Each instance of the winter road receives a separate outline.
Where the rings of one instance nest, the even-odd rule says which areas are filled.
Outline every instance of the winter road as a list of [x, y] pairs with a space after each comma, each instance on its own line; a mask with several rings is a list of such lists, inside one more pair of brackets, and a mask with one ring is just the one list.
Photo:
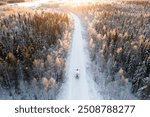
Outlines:
[[[66, 77], [67, 78], [66, 83], [64, 83], [61, 90], [60, 89], [60, 94], [58, 95], [58, 99], [76, 100], [81, 100], [96, 99], [100, 99], [98, 93], [96, 89], [96, 85], [92, 79], [91, 74], [90, 78], [87, 69], [87, 64], [89, 60], [89, 56], [87, 50], [86, 40], [83, 38], [84, 30], [83, 26], [81, 24], [79, 17], [76, 15], [71, 13], [72, 17], [74, 21], [74, 29], [72, 43], [69, 53], [67, 62]], [[75, 70], [78, 69], [79, 69], [80, 74], [80, 78], [78, 79], [75, 78]]]

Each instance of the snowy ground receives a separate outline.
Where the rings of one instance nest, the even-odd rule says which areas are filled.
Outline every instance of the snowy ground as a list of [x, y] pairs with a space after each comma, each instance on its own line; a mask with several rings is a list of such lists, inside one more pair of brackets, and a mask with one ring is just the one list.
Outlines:
[[[74, 22], [74, 29], [72, 43], [67, 62], [67, 71], [66, 75], [67, 79], [65, 84], [63, 84], [61, 91], [60, 89], [60, 94], [58, 95], [58, 99], [62, 99], [77, 100], [96, 99], [100, 99], [100, 95], [98, 93], [96, 89], [96, 85], [92, 79], [92, 75], [90, 75], [87, 69], [89, 60], [87, 59], [89, 58], [88, 54], [86, 50], [86, 41], [83, 37], [82, 34], [84, 34], [83, 28], [81, 24], [80, 19], [75, 14], [71, 14], [73, 18]], [[80, 78], [78, 79], [75, 78], [75, 69], [79, 69], [80, 71]]]
[[[66, 80], [65, 82], [60, 89], [58, 94], [57, 97], [58, 100], [80, 100], [99, 99], [110, 99], [110, 97], [106, 95], [106, 97], [103, 93], [107, 92], [105, 90], [101, 91], [98, 90], [100, 90], [100, 86], [98, 88], [96, 83], [94, 82], [92, 73], [88, 67], [89, 67], [88, 64], [90, 63], [89, 56], [86, 39], [85, 40], [86, 34], [86, 29], [83, 28], [83, 25], [81, 25], [81, 22], [78, 16], [74, 14], [71, 13], [71, 15], [74, 21], [74, 28], [72, 38], [72, 43], [70, 47], [69, 53], [68, 53], [66, 73]], [[38, 7], [41, 2], [30, 2], [26, 3], [18, 3], [18, 6], [33, 7]], [[75, 78], [75, 69], [79, 69], [80, 71], [80, 78], [78, 79]], [[42, 2], [45, 2], [49, 0], [46, 0]], [[102, 83], [98, 85], [100, 85], [104, 82], [100, 82]], [[101, 92], [101, 96], [100, 94], [99, 92]], [[109, 94], [108, 92], [107, 94]]]

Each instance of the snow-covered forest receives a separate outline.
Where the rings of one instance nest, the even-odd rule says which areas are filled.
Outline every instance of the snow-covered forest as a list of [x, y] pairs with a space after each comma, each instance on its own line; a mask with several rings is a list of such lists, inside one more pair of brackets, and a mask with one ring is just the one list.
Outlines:
[[54, 13], [46, 11], [37, 10], [33, 10], [29, 8], [11, 8], [6, 6], [1, 8], [2, 11], [0, 17], [0, 90], [2, 99], [43, 99], [54, 99], [55, 93], [60, 81], [64, 79], [65, 60], [70, 38], [70, 26], [69, 16], [65, 13]]
[[92, 67], [93, 65], [93, 74], [95, 74], [95, 79], [102, 89], [102, 93], [105, 95], [109, 95], [107, 99], [132, 99], [128, 93], [131, 92], [136, 96], [141, 99], [149, 99], [150, 93], [150, 3], [146, 1], [129, 1], [122, 3], [98, 3], [91, 5], [86, 5], [76, 9], [82, 13], [85, 20], [87, 21], [90, 39], [89, 37], [89, 46], [91, 54], [91, 59], [93, 62]]
[[[125, 0], [121, 1], [113, 0], [95, 0], [95, 2], [91, 0], [85, 0], [69, 2], [48, 0], [51, 1], [37, 6], [33, 4], [37, 2], [29, 2], [26, 7], [26, 3], [4, 4], [5, 0], [0, 0], [0, 99], [62, 99], [150, 99], [150, 2], [146, 0], [145, 1], [133, 0]], [[79, 68], [80, 72], [79, 79], [74, 79], [75, 69]]]

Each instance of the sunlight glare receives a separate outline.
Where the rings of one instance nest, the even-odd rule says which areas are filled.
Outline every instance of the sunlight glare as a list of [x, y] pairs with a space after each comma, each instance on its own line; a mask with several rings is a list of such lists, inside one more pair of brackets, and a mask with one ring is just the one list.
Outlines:
[[98, 2], [104, 2], [102, 3], [106, 2], [110, 2], [112, 0], [60, 0], [62, 1], [66, 4], [68, 4], [72, 6], [80, 6], [86, 4], [90, 4], [93, 3], [91, 4]]
[[31, 7], [36, 6], [34, 7], [41, 5], [39, 4], [45, 3], [51, 0], [31, 0], [33, 1], [20, 3], [19, 2], [18, 6]]
[[90, 1], [90, 3], [96, 1], [94, 0], [64, 0], [64, 3], [69, 4], [72, 6], [78, 6], [89, 3]]
[[49, 2], [49, 3], [53, 2], [52, 3], [54, 2], [59, 3], [64, 3], [65, 5], [69, 5], [74, 7], [79, 6], [86, 4], [89, 4], [97, 2], [101, 2], [112, 1], [110, 0], [33, 0], [30, 2], [19, 3], [18, 6], [32, 7], [36, 7], [41, 5], [41, 4]]

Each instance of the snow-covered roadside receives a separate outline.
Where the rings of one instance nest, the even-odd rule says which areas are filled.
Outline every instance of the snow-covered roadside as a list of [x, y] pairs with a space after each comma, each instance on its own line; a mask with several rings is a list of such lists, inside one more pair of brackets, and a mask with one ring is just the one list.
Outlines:
[[[86, 42], [82, 35], [84, 32], [84, 31], [79, 18], [74, 14], [71, 13], [72, 16], [74, 21], [74, 29], [72, 43], [69, 54], [68, 55], [67, 65], [66, 72], [66, 76], [67, 78], [65, 83], [63, 84], [61, 89], [57, 97], [59, 97], [56, 99], [60, 99], [77, 100], [81, 100], [96, 99], [100, 99], [100, 96], [97, 91], [95, 82], [93, 81], [92, 76], [88, 70], [87, 70], [89, 59], [88, 52], [87, 54], [86, 48]], [[78, 69], [80, 70], [80, 78], [78, 79], [75, 78], [75, 70]]]

